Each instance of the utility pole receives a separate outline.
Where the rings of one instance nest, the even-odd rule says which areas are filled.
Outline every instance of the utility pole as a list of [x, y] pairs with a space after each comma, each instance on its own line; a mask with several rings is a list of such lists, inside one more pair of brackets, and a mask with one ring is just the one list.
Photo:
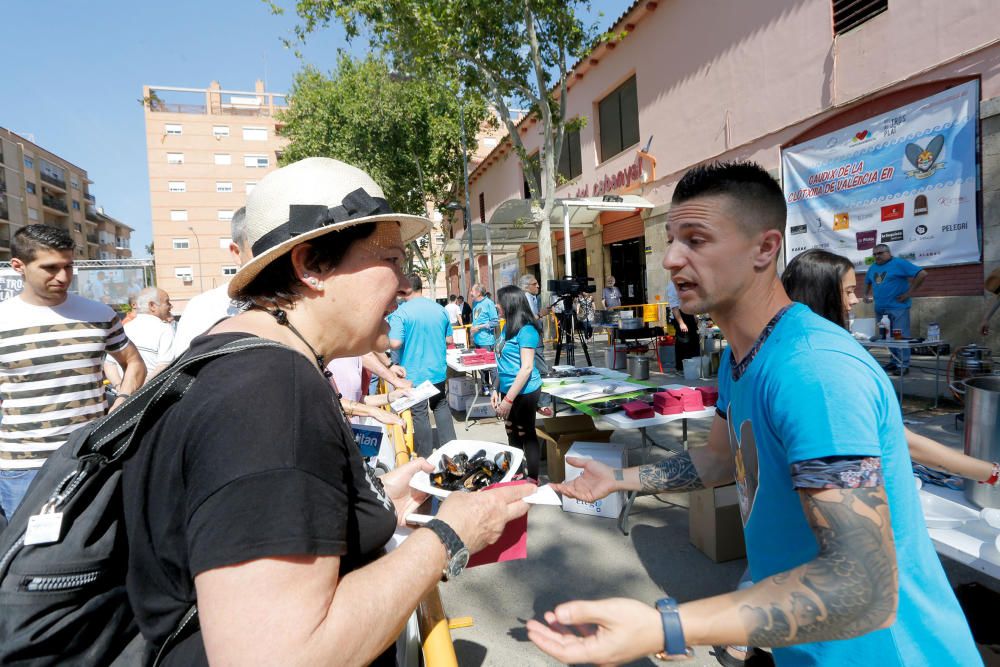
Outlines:
[[204, 293], [203, 270], [200, 245], [200, 239], [191, 225], [189, 228], [196, 241], [197, 256], [199, 280], [199, 290]]

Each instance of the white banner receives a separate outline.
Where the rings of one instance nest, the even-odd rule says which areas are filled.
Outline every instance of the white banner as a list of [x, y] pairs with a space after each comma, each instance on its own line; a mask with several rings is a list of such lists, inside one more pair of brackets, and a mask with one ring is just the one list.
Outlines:
[[981, 257], [977, 227], [977, 136], [978, 82], [970, 82], [782, 151], [782, 181], [788, 209], [786, 224], [787, 261], [809, 248], [821, 248], [848, 257], [861, 272], [872, 263], [872, 250], [876, 244], [887, 244], [894, 254], [924, 267], [976, 263]]

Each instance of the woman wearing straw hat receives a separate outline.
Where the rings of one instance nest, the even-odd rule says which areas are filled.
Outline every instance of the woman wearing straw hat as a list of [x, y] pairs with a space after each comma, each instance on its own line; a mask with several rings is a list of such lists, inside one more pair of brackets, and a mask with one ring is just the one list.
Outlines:
[[252, 308], [215, 326], [207, 335], [195, 339], [188, 354], [199, 354], [250, 335], [278, 342], [285, 347], [245, 350], [207, 362], [189, 391], [147, 430], [142, 447], [126, 465], [123, 489], [130, 553], [128, 588], [141, 631], [154, 646], [162, 645], [195, 601], [201, 628], [181, 636], [163, 664], [395, 664], [393, 642], [420, 598], [443, 577], [458, 575], [472, 553], [497, 540], [506, 522], [528, 510], [521, 499], [535, 488], [525, 485], [472, 494], [454, 494], [441, 504], [436, 521], [414, 532], [401, 546], [385, 556], [383, 546], [424, 497], [408, 488], [411, 475], [431, 467], [420, 458], [379, 479], [365, 466], [338, 401], [323, 371], [328, 360], [388, 348], [386, 317], [405, 284], [401, 270], [405, 243], [427, 231], [427, 219], [391, 213], [379, 187], [364, 172], [335, 160], [313, 157], [275, 171], [260, 182], [247, 201], [247, 226], [255, 259], [242, 266], [228, 287], [231, 296], [250, 300]]

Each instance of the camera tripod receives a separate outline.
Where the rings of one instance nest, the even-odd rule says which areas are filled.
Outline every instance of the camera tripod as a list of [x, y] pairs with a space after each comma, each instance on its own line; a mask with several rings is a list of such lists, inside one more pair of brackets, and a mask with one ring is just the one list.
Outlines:
[[562, 349], [566, 350], [566, 360], [569, 365], [575, 366], [575, 346], [574, 337], [578, 337], [586, 359], [588, 366], [593, 366], [587, 344], [582, 331], [576, 327], [577, 317], [571, 307], [573, 302], [564, 300], [564, 312], [557, 315], [560, 331], [556, 346], [554, 365], [559, 365]]

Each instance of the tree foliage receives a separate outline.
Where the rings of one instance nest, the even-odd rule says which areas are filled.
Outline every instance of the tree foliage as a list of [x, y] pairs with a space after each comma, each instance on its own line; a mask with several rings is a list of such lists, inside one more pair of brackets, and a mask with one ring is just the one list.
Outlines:
[[[487, 118], [485, 102], [478, 98], [460, 106], [455, 93], [457, 82], [446, 77], [414, 77], [392, 71], [383, 59], [373, 56], [359, 61], [341, 53], [334, 70], [328, 76], [313, 67], [306, 67], [297, 74], [288, 98], [289, 107], [277, 117], [283, 126], [281, 133], [291, 141], [280, 158], [285, 164], [313, 156], [327, 156], [355, 165], [369, 173], [382, 187], [391, 206], [396, 211], [425, 215], [428, 204], [437, 209], [456, 196], [456, 188], [462, 181], [462, 156], [460, 148], [459, 114], [464, 113], [466, 126], [477, 127]], [[424, 243], [425, 253], [413, 253], [418, 262], [416, 269], [433, 282], [440, 265], [443, 249]]]
[[[298, 42], [335, 21], [343, 24], [350, 38], [363, 37], [390, 56], [394, 68], [421, 77], [434, 77], [453, 72], [462, 82], [466, 94], [483, 94], [496, 109], [521, 162], [539, 210], [534, 221], [538, 228], [543, 286], [552, 275], [552, 249], [549, 217], [554, 207], [558, 162], [567, 123], [582, 120], [565, 118], [568, 69], [591, 48], [597, 38], [596, 25], [586, 26], [578, 17], [578, 11], [589, 9], [588, 0], [297, 0], [296, 11], [301, 22], [295, 29]], [[538, 118], [541, 137], [537, 171], [530, 167], [529, 156], [514, 125], [517, 120], [516, 107], [526, 108]], [[272, 2], [275, 11], [282, 11]]]

